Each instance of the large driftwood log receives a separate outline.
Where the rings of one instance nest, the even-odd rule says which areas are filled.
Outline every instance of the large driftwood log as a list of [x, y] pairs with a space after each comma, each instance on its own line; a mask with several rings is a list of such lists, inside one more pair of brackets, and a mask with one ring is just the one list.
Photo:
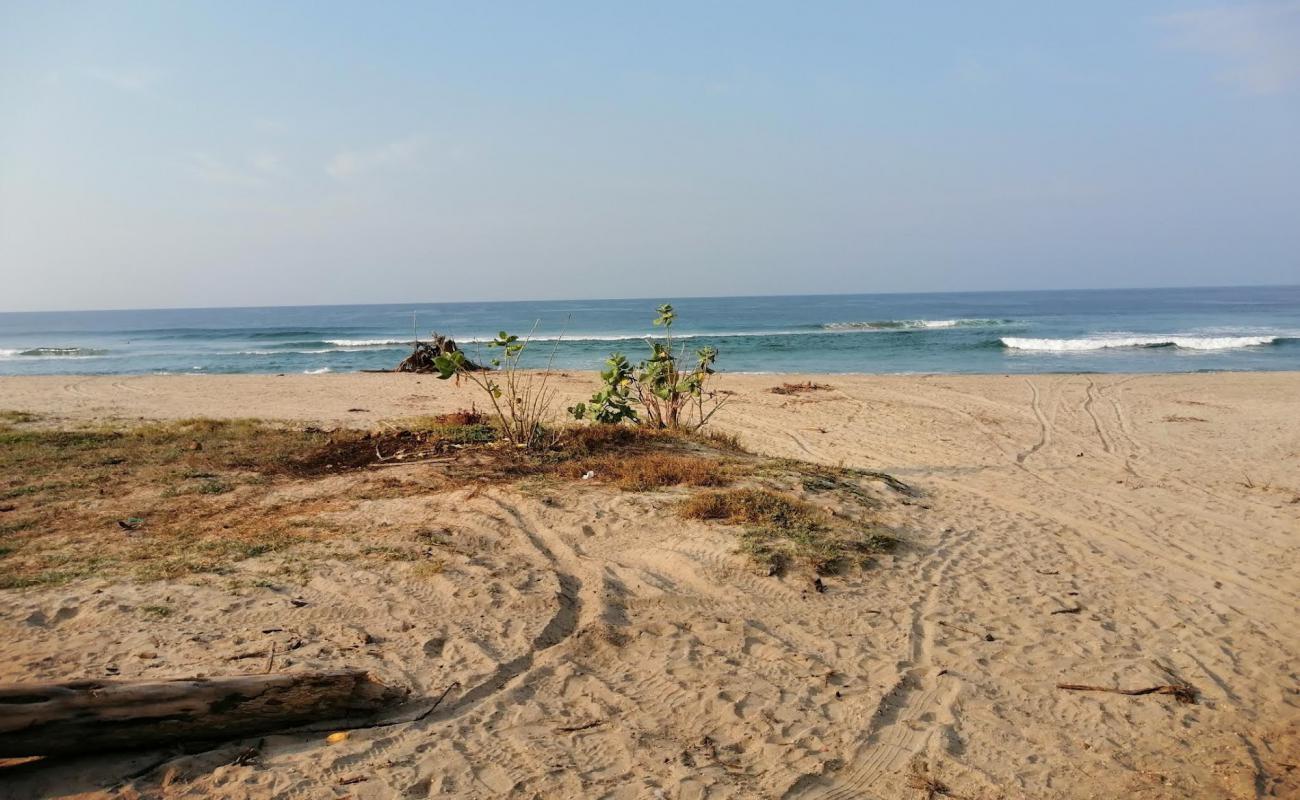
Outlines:
[[[454, 340], [449, 337], [445, 337], [433, 332], [430, 341], [418, 341], [414, 342], [413, 352], [398, 365], [395, 371], [402, 372], [429, 373], [438, 371], [434, 365], [434, 359], [441, 355], [446, 355], [453, 352], [462, 352]], [[465, 362], [466, 369], [473, 371], [485, 368], [475, 363], [467, 358]]]
[[0, 684], [0, 757], [61, 755], [168, 745], [189, 741], [215, 741], [245, 737], [308, 723], [372, 713], [406, 695], [373, 679], [365, 671], [342, 670], [157, 681], [81, 681], [51, 684]]

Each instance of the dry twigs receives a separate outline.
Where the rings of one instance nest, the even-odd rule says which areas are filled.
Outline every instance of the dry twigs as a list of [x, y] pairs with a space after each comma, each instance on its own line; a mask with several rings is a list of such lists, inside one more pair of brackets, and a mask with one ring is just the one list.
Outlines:
[[1157, 661], [1153, 661], [1154, 665], [1168, 676], [1174, 682], [1137, 689], [1128, 689], [1081, 684], [1058, 683], [1057, 688], [1061, 690], [1103, 692], [1131, 696], [1142, 696], [1152, 694], [1172, 695], [1178, 702], [1186, 704], [1195, 704], [1200, 694], [1198, 689], [1179, 677], [1169, 668]]

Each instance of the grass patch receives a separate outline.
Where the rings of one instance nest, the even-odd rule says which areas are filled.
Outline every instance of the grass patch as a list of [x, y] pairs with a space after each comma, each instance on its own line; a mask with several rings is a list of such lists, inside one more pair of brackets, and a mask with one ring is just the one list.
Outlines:
[[[732, 437], [609, 425], [579, 425], [558, 429], [547, 450], [521, 450], [502, 440], [481, 415], [473, 410], [420, 418], [380, 431], [303, 429], [247, 420], [185, 420], [116, 428], [96, 426], [64, 430], [0, 428], [1, 518], [0, 589], [48, 586], [92, 576], [150, 581], [231, 572], [243, 560], [277, 556], [255, 567], [260, 573], [289, 562], [301, 564], [295, 574], [310, 575], [310, 560], [340, 549], [325, 542], [349, 541], [344, 551], [379, 562], [409, 561], [422, 574], [434, 574], [422, 548], [394, 547], [382, 519], [350, 514], [368, 502], [433, 494], [466, 485], [512, 486], [524, 492], [538, 480], [642, 492], [675, 487], [697, 493], [682, 506], [681, 515], [738, 526], [743, 550], [774, 570], [799, 562], [823, 571], [888, 546], [888, 538], [848, 519], [879, 502], [863, 489], [864, 480], [894, 480], [877, 474], [770, 459], [744, 452]], [[452, 534], [411, 525], [404, 534], [425, 545], [452, 546]], [[672, 518], [678, 509], [660, 502], [651, 513]], [[410, 469], [374, 469], [416, 462]]]
[[684, 501], [679, 508], [679, 516], [743, 527], [740, 549], [775, 575], [793, 564], [807, 565], [820, 574], [835, 572], [852, 563], [862, 564], [866, 557], [889, 550], [897, 543], [892, 535], [866, 525], [834, 516], [818, 506], [786, 494], [763, 488], [745, 488], [700, 493]]
[[713, 487], [725, 485], [730, 481], [727, 464], [720, 459], [660, 452], [648, 452], [630, 455], [613, 454], [580, 458], [565, 463], [559, 471], [569, 479], [581, 479], [589, 473], [595, 482], [610, 483], [625, 491], [647, 491], [672, 486]]
[[35, 413], [17, 410], [0, 410], [0, 423], [11, 424], [24, 424], [39, 421], [42, 417]]

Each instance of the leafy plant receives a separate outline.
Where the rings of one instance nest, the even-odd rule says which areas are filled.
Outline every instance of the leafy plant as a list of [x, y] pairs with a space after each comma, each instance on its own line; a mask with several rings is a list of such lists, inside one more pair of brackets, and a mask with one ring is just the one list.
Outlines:
[[521, 358], [529, 341], [501, 330], [496, 337], [487, 343], [487, 347], [501, 351], [501, 355], [493, 358], [489, 362], [494, 369], [483, 371], [471, 369], [463, 353], [458, 350], [435, 357], [434, 363], [439, 379], [466, 379], [482, 390], [488, 397], [504, 436], [513, 445], [523, 448], [544, 448], [553, 443], [553, 436], [544, 425], [554, 393], [548, 386], [555, 348], [545, 369], [539, 372], [525, 371], [521, 365]]
[[[624, 420], [639, 422], [656, 428], [696, 430], [704, 426], [723, 404], [723, 398], [708, 389], [707, 384], [715, 373], [713, 366], [718, 354], [716, 348], [706, 347], [696, 350], [694, 363], [688, 369], [681, 366], [687, 352], [685, 346], [675, 353], [671, 328], [678, 316], [671, 304], [659, 306], [653, 325], [664, 329], [665, 334], [662, 340], [650, 339], [651, 355], [633, 370], [621, 354], [612, 354], [602, 375], [603, 386], [587, 404], [580, 403], [569, 409], [575, 418], [589, 417], [598, 422], [618, 423]], [[642, 407], [644, 417], [630, 406], [633, 401]]]
[[590, 418], [598, 423], [609, 424], [616, 424], [626, 420], [634, 423], [640, 421], [637, 412], [631, 405], [630, 393], [633, 382], [633, 369], [623, 354], [615, 352], [606, 360], [606, 369], [601, 372], [602, 388], [594, 394], [588, 403], [580, 402], [566, 410], [576, 419]]

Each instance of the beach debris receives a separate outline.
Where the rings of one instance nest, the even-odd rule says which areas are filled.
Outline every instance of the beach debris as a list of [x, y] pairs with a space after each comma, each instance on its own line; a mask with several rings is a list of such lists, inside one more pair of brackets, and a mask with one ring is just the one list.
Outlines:
[[959, 625], [940, 620], [938, 624], [942, 626], [954, 629], [977, 637], [987, 642], [992, 642], [997, 640], [991, 633], [981, 633]]
[[348, 777], [340, 777], [338, 780], [338, 785], [343, 786], [357, 784], [369, 780], [371, 777], [364, 775], [355, 775]]
[[826, 384], [819, 384], [812, 381], [803, 383], [784, 383], [778, 386], [773, 387], [768, 390], [771, 393], [781, 395], [792, 395], [815, 391], [828, 391], [834, 388]]
[[[413, 341], [413, 352], [396, 367], [396, 372], [422, 373], [439, 373], [438, 369], [435, 365], [435, 359], [455, 353], [463, 353], [453, 339], [432, 332], [430, 341]], [[487, 369], [464, 357], [461, 368], [466, 371], [478, 371]]]
[[236, 766], [245, 766], [257, 763], [260, 759], [265, 742], [264, 738], [256, 744], [243, 749], [235, 757], [230, 763]]
[[589, 480], [595, 477], [595, 473], [592, 469], [587, 471], [581, 477], [583, 481]]
[[1079, 691], [1104, 692], [1132, 696], [1141, 696], [1151, 694], [1166, 694], [1174, 696], [1179, 702], [1187, 704], [1195, 703], [1199, 692], [1186, 684], [1167, 684], [1137, 689], [1128, 689], [1078, 684], [1058, 683], [1057, 688], [1062, 690]]
[[341, 743], [345, 741], [350, 737], [350, 733], [347, 731], [337, 731], [330, 734], [326, 737], [326, 743], [332, 745]]
[[1138, 689], [1129, 689], [1082, 684], [1058, 683], [1056, 688], [1069, 691], [1103, 692], [1131, 696], [1143, 696], [1153, 694], [1171, 695], [1181, 704], [1195, 704], [1200, 694], [1199, 690], [1191, 684], [1174, 673], [1171, 669], [1158, 661], [1152, 660], [1153, 665], [1167, 676], [1171, 682]]
[[143, 525], [144, 521], [142, 518], [134, 517], [130, 517], [123, 520], [117, 520], [117, 524], [124, 530], [130, 531], [134, 531], [138, 529]]
[[357, 407], [347, 409], [347, 413], [360, 413], [369, 412], [369, 409]]
[[930, 775], [929, 765], [922, 754], [918, 753], [913, 759], [909, 766], [908, 787], [924, 792], [924, 800], [933, 800], [937, 797], [946, 796], [952, 796], [951, 790], [946, 784]]
[[825, 585], [820, 577], [814, 577], [813, 581], [813, 585], [814, 589], [817, 593], [825, 593], [826, 589]]
[[1062, 608], [1051, 611], [1051, 615], [1066, 614], [1078, 614], [1083, 610], [1081, 605], [1077, 605], [1070, 607]]
[[562, 726], [552, 729], [556, 733], [569, 733], [582, 731], [597, 727], [604, 724], [606, 720], [595, 720], [572, 726]]
[[61, 683], [17, 684], [0, 685], [0, 758], [67, 755], [176, 745], [185, 742], [230, 740], [280, 730], [307, 722], [369, 715], [405, 697], [408, 692], [381, 683], [362, 670], [336, 670], [162, 680], [84, 680]]

